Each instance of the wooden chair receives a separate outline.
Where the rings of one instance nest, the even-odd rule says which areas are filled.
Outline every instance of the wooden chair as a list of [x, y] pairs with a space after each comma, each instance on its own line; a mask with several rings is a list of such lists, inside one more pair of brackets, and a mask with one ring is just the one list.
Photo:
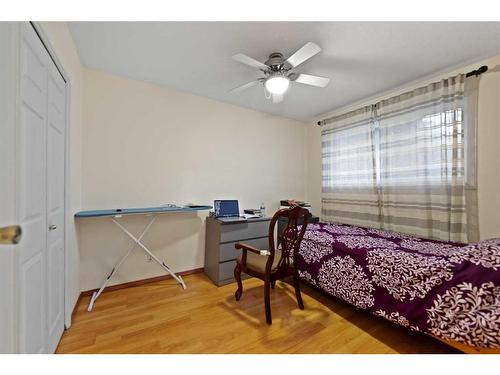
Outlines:
[[[298, 250], [306, 229], [308, 221], [309, 211], [298, 206], [291, 208], [278, 210], [274, 215], [270, 223], [269, 230], [269, 246], [268, 250], [257, 249], [244, 243], [236, 243], [234, 248], [242, 250], [242, 254], [237, 258], [237, 263], [234, 271], [234, 275], [238, 285], [238, 288], [235, 294], [236, 301], [240, 300], [243, 290], [241, 278], [241, 273], [243, 272], [251, 276], [256, 277], [264, 281], [264, 293], [266, 320], [267, 324], [272, 324], [270, 300], [270, 288], [274, 288], [276, 280], [282, 279], [288, 276], [293, 276], [293, 281], [297, 302], [300, 309], [304, 309], [303, 301], [301, 297], [298, 271], [296, 267]], [[287, 217], [288, 223], [283, 232], [279, 237], [279, 244], [278, 248], [275, 247], [274, 236], [275, 226], [280, 217]], [[299, 231], [298, 222], [303, 217], [303, 224]]]

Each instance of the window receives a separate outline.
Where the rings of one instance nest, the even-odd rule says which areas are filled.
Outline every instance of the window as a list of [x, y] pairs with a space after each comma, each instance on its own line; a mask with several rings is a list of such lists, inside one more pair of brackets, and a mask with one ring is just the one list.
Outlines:
[[465, 174], [464, 134], [462, 119], [462, 107], [437, 113], [426, 115], [420, 118], [399, 118], [386, 124], [382, 121], [377, 123], [374, 129], [374, 144], [377, 169], [376, 169], [378, 185], [387, 186], [441, 185], [450, 183], [452, 178], [456, 181], [462, 181]]
[[475, 189], [475, 123], [477, 96], [477, 84], [465, 88], [465, 76], [459, 75], [388, 99], [371, 106], [347, 113], [328, 120], [322, 132], [323, 172], [322, 220], [398, 231], [430, 238], [461, 242], [477, 237], [477, 224], [470, 221], [476, 221], [477, 193]]

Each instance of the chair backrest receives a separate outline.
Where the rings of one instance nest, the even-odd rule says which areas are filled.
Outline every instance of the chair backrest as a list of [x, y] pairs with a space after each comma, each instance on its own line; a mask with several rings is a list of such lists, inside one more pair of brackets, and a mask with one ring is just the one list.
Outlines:
[[[287, 224], [282, 233], [278, 233], [278, 239], [282, 256], [278, 268], [290, 266], [290, 257], [293, 257], [295, 264], [296, 262], [296, 258], [299, 248], [301, 242], [307, 227], [309, 215], [309, 211], [299, 206], [295, 206], [293, 207], [279, 210], [274, 214], [270, 223], [269, 232], [269, 247], [270, 255], [266, 265], [266, 272], [270, 271], [274, 258], [275, 250], [276, 250], [274, 238], [275, 226], [280, 218], [287, 218]], [[299, 220], [304, 219], [300, 228]]]

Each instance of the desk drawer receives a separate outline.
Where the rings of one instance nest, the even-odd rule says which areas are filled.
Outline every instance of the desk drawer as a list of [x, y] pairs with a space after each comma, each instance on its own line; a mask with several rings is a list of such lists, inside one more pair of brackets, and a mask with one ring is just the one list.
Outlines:
[[240, 241], [225, 243], [220, 245], [220, 262], [223, 262], [236, 259], [241, 253], [241, 250], [236, 250], [234, 246], [236, 242], [242, 242], [259, 249], [268, 249], [268, 237], [264, 237], [256, 239]]
[[228, 279], [233, 279], [234, 281], [234, 271], [236, 264], [236, 260], [231, 260], [233, 261], [229, 261], [222, 263], [219, 264], [219, 281], [227, 280]]
[[[221, 263], [221, 265], [226, 264], [228, 264], [227, 268], [228, 268], [227, 272], [223, 275], [221, 274], [219, 279], [217, 283], [215, 283], [219, 286], [221, 286], [236, 282], [235, 278], [234, 277], [234, 269], [236, 265], [236, 261], [229, 261], [231, 262]], [[252, 277], [242, 272], [241, 276], [242, 280], [244, 280], [249, 278]], [[235, 288], [236, 290], [236, 286], [235, 284]]]
[[[236, 266], [236, 260], [226, 262], [222, 263], [219, 264], [219, 279], [218, 284], [219, 286], [233, 282], [235, 282], [234, 275], [234, 270]], [[242, 279], [246, 279], [250, 277], [250, 276], [242, 272], [241, 277]]]
[[269, 226], [270, 220], [266, 220], [264, 221], [253, 222], [237, 223], [233, 224], [221, 225], [220, 242], [222, 243], [227, 242], [242, 241], [253, 238], [263, 237], [268, 235]]

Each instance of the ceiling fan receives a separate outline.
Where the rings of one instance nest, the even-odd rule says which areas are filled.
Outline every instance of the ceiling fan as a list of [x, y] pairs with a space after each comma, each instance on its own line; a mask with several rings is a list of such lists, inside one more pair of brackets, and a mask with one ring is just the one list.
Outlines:
[[[267, 98], [272, 99], [273, 103], [278, 103], [282, 101], [284, 95], [288, 89], [291, 81], [322, 88], [327, 86], [330, 80], [329, 78], [305, 74], [299, 74], [292, 72], [292, 70], [321, 51], [320, 47], [314, 43], [308, 42], [287, 59], [284, 58], [283, 54], [276, 52], [271, 54], [266, 62], [262, 63], [252, 58], [241, 53], [232, 56], [233, 59], [244, 64], [257, 68], [264, 73], [264, 77], [258, 79], [235, 88], [229, 91], [233, 93], [239, 92], [260, 83], [264, 85]], [[267, 93], [270, 94], [268, 98]]]

